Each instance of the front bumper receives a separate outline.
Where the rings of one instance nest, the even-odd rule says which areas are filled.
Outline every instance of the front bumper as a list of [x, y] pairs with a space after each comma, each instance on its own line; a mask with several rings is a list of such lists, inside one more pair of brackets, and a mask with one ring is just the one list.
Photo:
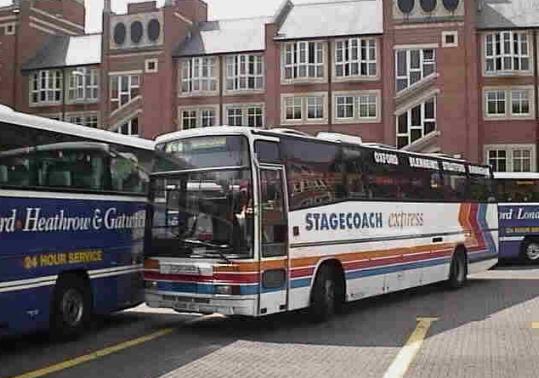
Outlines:
[[149, 307], [160, 308], [168, 308], [180, 312], [199, 313], [204, 314], [217, 313], [225, 315], [232, 315], [253, 316], [257, 316], [257, 300], [256, 296], [218, 295], [191, 295], [187, 296], [182, 294], [145, 289], [145, 301]]

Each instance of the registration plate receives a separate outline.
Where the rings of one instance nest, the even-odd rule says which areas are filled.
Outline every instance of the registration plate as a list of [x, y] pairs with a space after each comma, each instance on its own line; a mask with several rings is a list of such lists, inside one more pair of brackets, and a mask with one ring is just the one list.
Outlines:
[[181, 274], [194, 275], [198, 275], [200, 274], [200, 270], [197, 266], [191, 265], [169, 264], [161, 264], [160, 267], [160, 273], [163, 274]]

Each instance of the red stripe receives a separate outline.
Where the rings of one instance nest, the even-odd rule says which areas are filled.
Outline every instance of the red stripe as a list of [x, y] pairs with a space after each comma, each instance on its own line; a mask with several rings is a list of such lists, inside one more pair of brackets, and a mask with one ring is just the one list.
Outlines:
[[423, 253], [415, 255], [407, 256], [403, 255], [395, 256], [391, 258], [387, 258], [376, 260], [372, 260], [353, 262], [344, 264], [345, 270], [352, 270], [364, 268], [377, 267], [382, 267], [387, 265], [403, 263], [408, 263], [437, 258], [443, 257], [450, 256], [453, 250], [443, 250], [429, 253]]
[[203, 282], [218, 283], [216, 282], [225, 283], [257, 283], [259, 282], [257, 273], [249, 274], [237, 274], [217, 273], [212, 276], [185, 275], [163, 274], [152, 271], [144, 271], [143, 275], [146, 280], [164, 280], [178, 282]]
[[296, 278], [308, 276], [312, 276], [314, 273], [315, 268], [313, 267], [308, 267], [310, 268], [305, 268], [293, 269], [291, 272], [290, 277], [292, 278]]

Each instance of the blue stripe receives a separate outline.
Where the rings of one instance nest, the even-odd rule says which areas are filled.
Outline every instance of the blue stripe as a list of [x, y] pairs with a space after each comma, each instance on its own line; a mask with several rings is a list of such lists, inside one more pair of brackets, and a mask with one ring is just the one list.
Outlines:
[[482, 234], [486, 242], [488, 249], [486, 253], [492, 257], [492, 255], [497, 255], [498, 253], [495, 243], [493, 239], [490, 231], [482, 231], [490, 229], [486, 221], [486, 215], [488, 204], [479, 204], [478, 221], [480, 225]]
[[299, 288], [304, 287], [309, 287], [311, 284], [311, 277], [307, 277], [309, 278], [303, 278], [295, 279], [291, 281], [291, 289]]
[[445, 264], [449, 263], [452, 260], [449, 258], [441, 258], [439, 259], [422, 261], [406, 264], [390, 266], [386, 266], [356, 271], [348, 272], [346, 274], [346, 279], [354, 279], [364, 277], [374, 276], [379, 275], [390, 273], [427, 267]]

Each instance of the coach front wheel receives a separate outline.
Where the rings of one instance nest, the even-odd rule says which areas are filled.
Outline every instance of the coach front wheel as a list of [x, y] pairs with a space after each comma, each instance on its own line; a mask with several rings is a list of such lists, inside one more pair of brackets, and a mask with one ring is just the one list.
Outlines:
[[312, 288], [310, 310], [311, 316], [314, 321], [323, 321], [333, 316], [336, 310], [337, 292], [337, 287], [335, 279], [335, 276], [329, 266], [322, 266], [319, 271], [316, 277]]
[[54, 337], [63, 338], [70, 338], [76, 336], [82, 332], [90, 320], [91, 314], [91, 296], [90, 289], [86, 280], [76, 275], [71, 274], [59, 278], [55, 289], [51, 312], [51, 332]]
[[467, 275], [468, 271], [467, 266], [467, 262], [465, 254], [463, 251], [457, 251], [454, 255], [451, 263], [450, 272], [449, 278], [447, 282], [449, 288], [454, 289], [460, 288], [464, 286], [467, 280]]

